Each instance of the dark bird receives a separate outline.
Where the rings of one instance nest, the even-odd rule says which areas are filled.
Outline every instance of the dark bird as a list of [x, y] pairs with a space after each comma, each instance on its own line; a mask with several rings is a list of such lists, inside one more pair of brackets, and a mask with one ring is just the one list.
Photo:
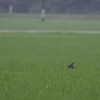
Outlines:
[[75, 62], [71, 63], [72, 64], [68, 65], [68, 69], [73, 68], [74, 69], [73, 65], [74, 63]]

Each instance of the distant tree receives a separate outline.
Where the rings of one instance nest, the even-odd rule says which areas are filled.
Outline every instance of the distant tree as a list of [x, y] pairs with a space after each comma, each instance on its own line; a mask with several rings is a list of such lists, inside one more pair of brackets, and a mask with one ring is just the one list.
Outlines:
[[[39, 2], [37, 1], [39, 0], [17, 0], [16, 5], [16, 12], [22, 12], [27, 13], [32, 10], [29, 9], [33, 7], [30, 7], [34, 5], [32, 4], [36, 2], [35, 1]], [[38, 7], [38, 3], [37, 2], [35, 6], [37, 5]]]
[[[46, 13], [54, 13], [52, 12], [57, 13], [87, 13], [91, 12], [95, 13], [95, 12], [99, 13], [98, 12], [100, 13], [100, 0], [45, 0], [45, 6]], [[43, 8], [43, 2], [44, 0], [0, 0], [0, 7], [5, 9], [9, 8], [9, 12], [12, 13], [13, 13], [13, 11], [26, 13], [33, 12], [37, 13], [37, 12], [39, 13], [42, 7], [42, 10]], [[44, 12], [43, 10], [41, 11]]]
[[13, 6], [17, 0], [1, 0], [2, 3], [8, 5], [9, 7], [9, 13], [12, 14], [13, 12]]

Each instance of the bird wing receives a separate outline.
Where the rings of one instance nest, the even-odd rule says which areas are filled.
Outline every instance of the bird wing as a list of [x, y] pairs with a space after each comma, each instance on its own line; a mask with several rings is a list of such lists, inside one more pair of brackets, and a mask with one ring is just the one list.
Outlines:
[[74, 62], [69, 65], [71, 66], [75, 63]]

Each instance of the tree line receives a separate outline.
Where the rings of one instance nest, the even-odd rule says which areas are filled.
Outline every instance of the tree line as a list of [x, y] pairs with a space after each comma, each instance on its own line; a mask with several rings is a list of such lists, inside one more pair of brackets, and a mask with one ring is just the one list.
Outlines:
[[40, 13], [42, 8], [42, 4], [44, 1], [45, 7], [46, 14], [47, 13], [96, 13], [100, 14], [100, 0], [0, 0], [0, 12], [7, 12], [14, 13], [12, 12], [19, 13]]

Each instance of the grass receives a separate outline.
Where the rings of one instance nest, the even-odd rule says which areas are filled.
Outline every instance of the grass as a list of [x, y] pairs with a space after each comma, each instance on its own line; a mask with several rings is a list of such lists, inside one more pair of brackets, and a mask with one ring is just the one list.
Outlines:
[[0, 22], [0, 30], [55, 30], [59, 31], [62, 30], [73, 31], [77, 30], [80, 31], [78, 30], [85, 31], [91, 31], [89, 30], [94, 31], [100, 31], [100, 26], [99, 28], [100, 24], [100, 21], [92, 21], [94, 20], [90, 21], [85, 21], [79, 20], [81, 21], [77, 20], [47, 20], [44, 22], [41, 21], [36, 19], [37, 20], [29, 19], [1, 19]]
[[[100, 63], [99, 59], [100, 55], [100, 34], [59, 34], [61, 33], [55, 34], [33, 34], [17, 33], [19, 34], [11, 33], [8, 34], [4, 33], [0, 33], [0, 96], [1, 100], [100, 100], [100, 78], [99, 80], [100, 72], [100, 66], [99, 68]], [[68, 64], [72, 63], [73, 61], [75, 62], [74, 67], [75, 65], [75, 69], [67, 69]]]
[[39, 14], [5, 14], [1, 13], [0, 16], [0, 30], [54, 30], [58, 31], [62, 30], [73, 31], [100, 31], [100, 15], [73, 15], [65, 14], [59, 15], [61, 14], [54, 15], [56, 16], [54, 19], [53, 15], [54, 16], [53, 14], [46, 14], [46, 18], [45, 22], [42, 22], [40, 17], [42, 16]]
[[[55, 19], [62, 20], [60, 19], [65, 20], [100, 20], [100, 15], [98, 14], [58, 14], [54, 13], [56, 14], [52, 13], [50, 14], [46, 13], [45, 15], [46, 19]], [[41, 19], [41, 13], [32, 13], [34, 14], [30, 13], [15, 13], [11, 14], [7, 13], [0, 13], [0, 18], [6, 18], [13, 19], [11, 18], [20, 19], [24, 19], [22, 18], [29, 19]]]

